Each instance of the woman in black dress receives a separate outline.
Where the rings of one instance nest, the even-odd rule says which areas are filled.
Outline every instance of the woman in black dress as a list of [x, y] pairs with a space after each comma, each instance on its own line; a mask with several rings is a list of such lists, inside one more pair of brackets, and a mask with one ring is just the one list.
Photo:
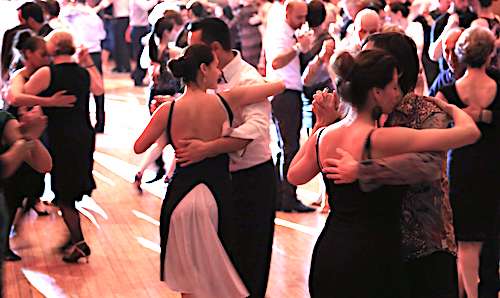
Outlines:
[[500, 200], [498, 196], [500, 189], [498, 185], [500, 178], [500, 160], [499, 156], [500, 144], [500, 123], [497, 117], [493, 119], [491, 111], [500, 111], [500, 83], [498, 77], [493, 78], [488, 75], [486, 70], [490, 63], [492, 54], [495, 49], [495, 37], [488, 29], [480, 27], [471, 27], [463, 32], [457, 42], [455, 51], [460, 62], [466, 65], [467, 69], [464, 75], [452, 85], [444, 87], [437, 96], [445, 99], [461, 108], [474, 118], [482, 134], [481, 140], [471, 145], [449, 152], [448, 171], [450, 186], [450, 196], [453, 212], [453, 220], [456, 238], [458, 242], [458, 261], [459, 287], [461, 294], [465, 291], [470, 298], [478, 298], [479, 258], [483, 243], [487, 241], [498, 241], [500, 224], [499, 207]]
[[[233, 211], [228, 199], [231, 194], [228, 155], [221, 154], [184, 167], [177, 167], [168, 188], [162, 207], [160, 219], [161, 253], [161, 279], [166, 281], [170, 288], [190, 297], [247, 297], [248, 293], [228, 257], [231, 237], [228, 233], [232, 220]], [[232, 117], [232, 111], [246, 105], [260, 101], [280, 92], [284, 89], [283, 83], [271, 83], [253, 86], [240, 87], [215, 95], [206, 93], [206, 89], [216, 89], [220, 73], [217, 67], [219, 61], [210, 48], [204, 45], [193, 45], [188, 48], [183, 56], [169, 62], [169, 67], [175, 76], [182, 79], [186, 85], [184, 94], [176, 100], [160, 106], [153, 115], [150, 122], [134, 145], [134, 152], [141, 153], [148, 149], [159, 137], [164, 136], [175, 149], [185, 139], [199, 139], [205, 141], [217, 139], [229, 128]]]
[[[436, 102], [455, 119], [458, 125], [451, 129], [436, 129], [416, 130], [398, 127], [376, 129], [376, 120], [380, 115], [377, 110], [389, 113], [400, 100], [400, 90], [398, 84], [397, 62], [392, 56], [380, 50], [364, 50], [355, 59], [348, 53], [341, 53], [335, 62], [334, 69], [338, 77], [337, 90], [343, 100], [352, 103], [353, 113], [337, 123], [320, 130], [303, 145], [291, 164], [288, 174], [289, 181], [294, 184], [304, 184], [316, 176], [322, 169], [325, 159], [339, 156], [338, 148], [342, 148], [359, 160], [384, 157], [408, 152], [431, 151], [439, 151], [469, 144], [477, 140], [480, 134], [472, 119], [456, 107], [442, 102]], [[309, 280], [311, 297], [369, 298], [402, 297], [400, 274], [400, 199], [402, 195], [398, 188], [384, 187], [369, 193], [362, 192], [357, 183], [338, 185], [325, 178], [331, 211], [314, 249]]]
[[50, 96], [61, 90], [67, 90], [68, 94], [74, 95], [77, 99], [73, 107], [69, 108], [44, 108], [49, 123], [47, 127], [49, 150], [55, 163], [51, 172], [51, 186], [55, 196], [55, 202], [60, 207], [64, 221], [70, 232], [70, 241], [64, 246], [72, 248], [63, 258], [65, 262], [76, 262], [81, 258], [90, 256], [90, 249], [84, 240], [80, 224], [80, 216], [75, 207], [75, 202], [81, 200], [84, 195], [89, 195], [96, 186], [92, 175], [93, 161], [93, 154], [95, 147], [95, 133], [90, 121], [89, 112], [89, 96], [91, 91], [95, 96], [104, 93], [101, 78], [87, 51], [83, 48], [79, 53], [79, 65], [72, 60], [72, 56], [76, 51], [71, 34], [63, 31], [55, 31], [48, 35], [47, 47], [49, 54], [53, 56], [53, 65], [40, 68], [25, 85], [25, 92], [42, 96]]
[[[49, 64], [49, 59], [45, 42], [41, 37], [33, 36], [31, 32], [27, 30], [18, 34], [15, 39], [17, 41], [15, 46], [22, 53], [22, 60], [24, 67], [15, 72], [11, 77], [7, 100], [7, 111], [18, 118], [18, 107], [32, 107], [36, 105], [43, 107], [53, 107], [57, 106], [62, 107], [66, 106], [71, 107], [76, 99], [73, 95], [65, 95], [63, 90], [49, 97], [41, 97], [24, 93], [24, 85], [28, 81], [30, 76], [38, 69]], [[15, 173], [5, 181], [5, 194], [8, 208], [9, 218], [9, 227], [13, 227], [16, 212], [22, 205], [23, 199], [28, 198], [25, 209], [25, 212], [32, 208], [40, 216], [49, 214], [45, 211], [41, 211], [35, 208], [35, 204], [43, 194], [45, 184], [44, 180], [45, 174], [36, 171], [30, 167], [27, 163], [23, 163]], [[7, 240], [3, 258], [7, 261], [18, 261], [22, 258], [10, 249], [9, 241]]]

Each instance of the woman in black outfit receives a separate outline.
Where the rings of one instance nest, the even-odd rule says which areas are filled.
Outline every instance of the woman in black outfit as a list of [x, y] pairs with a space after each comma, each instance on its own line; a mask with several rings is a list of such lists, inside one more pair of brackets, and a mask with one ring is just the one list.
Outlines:
[[[470, 117], [454, 106], [441, 102], [437, 102], [443, 109], [452, 115], [458, 125], [451, 129], [438, 129], [416, 130], [400, 127], [376, 128], [376, 121], [382, 112], [389, 113], [399, 101], [401, 96], [398, 81], [397, 62], [392, 56], [381, 50], [364, 50], [355, 59], [348, 53], [341, 53], [334, 63], [334, 70], [338, 77], [337, 90], [343, 100], [352, 104], [353, 112], [341, 121], [316, 132], [300, 150], [292, 162], [288, 174], [289, 181], [296, 185], [306, 183], [323, 170], [322, 166], [326, 159], [338, 157], [340, 148], [348, 152], [358, 160], [384, 157], [408, 152], [431, 151], [439, 151], [472, 143], [479, 138], [479, 131]], [[309, 280], [311, 297], [348, 298], [368, 298], [403, 297], [400, 276], [400, 206], [401, 190], [396, 187], [384, 187], [369, 193], [362, 192], [357, 183], [337, 185], [325, 178], [331, 211], [328, 217], [325, 226], [319, 237], [314, 249]]]
[[[219, 154], [186, 167], [177, 166], [169, 186], [162, 206], [160, 219], [161, 247], [161, 278], [166, 281], [170, 288], [190, 297], [247, 297], [248, 293], [228, 257], [231, 239], [228, 232], [232, 222], [232, 215], [229, 197], [231, 192], [229, 169], [229, 160], [227, 154]], [[220, 73], [217, 67], [219, 61], [210, 48], [204, 45], [193, 45], [188, 48], [183, 56], [169, 62], [169, 67], [175, 76], [182, 79], [186, 85], [185, 92], [177, 100], [161, 105], [153, 115], [150, 122], [134, 145], [134, 152], [139, 153], [145, 152], [159, 137], [164, 137], [175, 149], [185, 139], [198, 139], [206, 141], [217, 139], [229, 128], [232, 120], [232, 110], [257, 102], [282, 91], [284, 87], [283, 83], [270, 83], [254, 86], [238, 87], [216, 95], [206, 93], [206, 89], [216, 89]]]
[[484, 242], [493, 242], [498, 241], [500, 234], [500, 220], [499, 211], [500, 201], [498, 197], [500, 173], [499, 167], [500, 161], [498, 153], [500, 149], [500, 121], [492, 114], [500, 109], [500, 83], [498, 79], [490, 77], [486, 70], [490, 64], [492, 55], [495, 50], [495, 37], [488, 29], [480, 27], [472, 27], [465, 30], [460, 36], [456, 45], [455, 52], [460, 62], [466, 65], [467, 69], [464, 75], [454, 83], [441, 89], [437, 96], [443, 98], [467, 112], [475, 119], [482, 135], [479, 141], [469, 146], [450, 151], [448, 163], [448, 172], [450, 184], [450, 199], [453, 211], [453, 222], [458, 243], [458, 262], [459, 284], [461, 295], [465, 291], [468, 298], [478, 298], [479, 258]]
[[93, 161], [93, 154], [95, 147], [95, 133], [90, 121], [89, 112], [89, 96], [91, 91], [95, 96], [103, 93], [101, 78], [87, 51], [82, 48], [79, 53], [79, 65], [72, 60], [72, 56], [76, 51], [71, 34], [63, 31], [56, 31], [48, 35], [47, 47], [48, 51], [53, 57], [53, 64], [49, 66], [40, 68], [25, 85], [25, 92], [42, 96], [50, 96], [61, 90], [67, 90], [68, 94], [74, 95], [77, 99], [73, 107], [69, 108], [44, 108], [45, 113], [48, 117], [48, 125], [47, 129], [49, 149], [54, 161], [54, 165], [51, 174], [51, 187], [55, 194], [55, 202], [60, 207], [64, 221], [70, 232], [70, 239], [63, 248], [71, 248], [70, 252], [62, 258], [66, 262], [76, 262], [81, 258], [90, 256], [90, 249], [84, 240], [80, 224], [80, 216], [75, 207], [75, 202], [81, 200], [84, 195], [89, 195], [96, 186], [92, 175]]
[[[49, 64], [49, 59], [45, 42], [42, 38], [33, 35], [28, 31], [18, 33], [16, 47], [22, 53], [22, 60], [24, 67], [13, 74], [11, 77], [9, 90], [7, 98], [7, 111], [19, 119], [18, 111], [19, 107], [32, 107], [36, 105], [43, 107], [67, 106], [71, 107], [76, 99], [73, 95], [64, 95], [64, 91], [59, 92], [49, 97], [42, 97], [23, 93], [25, 84], [33, 73], [38, 69]], [[13, 225], [17, 209], [22, 206], [23, 199], [28, 198], [25, 208], [25, 212], [32, 208], [40, 216], [49, 214], [45, 211], [40, 211], [35, 208], [35, 204], [43, 194], [45, 184], [44, 180], [45, 174], [36, 171], [30, 167], [27, 163], [23, 163], [15, 173], [5, 181], [5, 194], [8, 208], [9, 218], [9, 230]], [[9, 242], [7, 240], [3, 258], [7, 261], [18, 261], [22, 259], [10, 249]]]

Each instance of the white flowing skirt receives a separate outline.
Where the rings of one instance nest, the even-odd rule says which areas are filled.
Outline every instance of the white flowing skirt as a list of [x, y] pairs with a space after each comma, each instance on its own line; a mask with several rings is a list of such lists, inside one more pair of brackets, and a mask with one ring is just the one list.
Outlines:
[[218, 225], [218, 213], [216, 201], [208, 187], [204, 184], [198, 184], [185, 196], [173, 212], [170, 223], [165, 261], [165, 281], [171, 290], [192, 295], [192, 297], [215, 298], [228, 297], [226, 298], [247, 297], [249, 293], [240, 278], [221, 243], [217, 233]]

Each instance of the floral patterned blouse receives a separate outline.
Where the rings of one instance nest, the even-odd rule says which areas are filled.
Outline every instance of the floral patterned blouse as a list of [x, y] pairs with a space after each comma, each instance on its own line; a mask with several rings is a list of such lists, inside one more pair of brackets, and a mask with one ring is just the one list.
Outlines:
[[[402, 254], [405, 261], [429, 255], [438, 251], [445, 251], [456, 254], [456, 246], [452, 221], [452, 212], [448, 195], [448, 181], [446, 173], [446, 152], [427, 152], [425, 153], [412, 153], [368, 161], [362, 161], [359, 170], [359, 180], [362, 189], [366, 191], [372, 190], [382, 185], [410, 185], [402, 201], [401, 231], [402, 235]], [[433, 128], [445, 128], [449, 126], [450, 119], [443, 111], [430, 101], [413, 93], [408, 93], [386, 121], [385, 126], [398, 126], [418, 129]]]

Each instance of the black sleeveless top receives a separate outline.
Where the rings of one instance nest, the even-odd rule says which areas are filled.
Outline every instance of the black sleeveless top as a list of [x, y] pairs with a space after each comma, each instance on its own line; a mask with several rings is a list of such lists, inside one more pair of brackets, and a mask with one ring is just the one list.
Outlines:
[[[371, 192], [363, 192], [357, 182], [346, 184], [336, 184], [323, 174], [331, 210], [328, 216], [324, 227], [314, 247], [309, 278], [309, 287], [312, 298], [324, 297], [335, 298], [353, 297], [374, 298], [402, 298], [402, 293], [400, 275], [400, 201], [403, 194], [398, 187], [391, 187], [385, 186]], [[364, 158], [371, 159], [371, 138], [373, 130], [368, 133], [363, 152]], [[319, 131], [316, 145], [317, 163], [322, 168], [319, 159], [319, 141], [323, 131]]]
[[[399, 187], [383, 187], [371, 192], [362, 192], [357, 181], [347, 184], [336, 184], [323, 174], [327, 192], [329, 196], [329, 202], [332, 211], [335, 215], [335, 221], [344, 224], [351, 224], [355, 227], [368, 227], [373, 224], [386, 225], [396, 225], [399, 229], [400, 205], [399, 200], [403, 197]], [[363, 159], [372, 159], [371, 148], [371, 135], [375, 129], [372, 129], [369, 133], [365, 142], [363, 153]], [[316, 152], [320, 169], [322, 168], [319, 158], [319, 142], [323, 129], [318, 134], [316, 146]]]

